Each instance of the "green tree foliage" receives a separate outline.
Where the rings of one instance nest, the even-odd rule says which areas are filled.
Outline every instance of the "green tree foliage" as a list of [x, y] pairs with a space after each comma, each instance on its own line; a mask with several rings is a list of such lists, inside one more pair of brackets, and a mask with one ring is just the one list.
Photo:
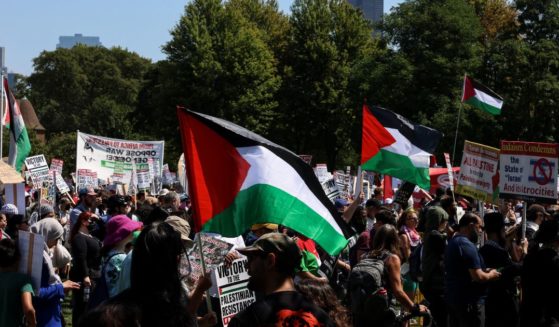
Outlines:
[[278, 126], [282, 129], [283, 142], [299, 153], [313, 153], [318, 160], [326, 160], [331, 169], [351, 158], [351, 162], [355, 162], [355, 149], [349, 137], [359, 114], [349, 86], [351, 70], [358, 60], [369, 53], [373, 47], [372, 30], [362, 15], [345, 0], [295, 0], [292, 10], [289, 48], [286, 60], [286, 68], [281, 98], [282, 103], [280, 110], [282, 117]]
[[37, 110], [38, 116], [50, 135], [54, 133], [64, 133], [79, 130], [95, 134], [121, 138], [130, 136], [132, 130], [131, 115], [136, 108], [138, 94], [142, 85], [144, 73], [150, 68], [150, 62], [136, 54], [120, 48], [87, 47], [79, 45], [70, 49], [58, 49], [54, 51], [43, 51], [34, 61], [34, 73], [27, 79], [31, 86], [29, 97]]

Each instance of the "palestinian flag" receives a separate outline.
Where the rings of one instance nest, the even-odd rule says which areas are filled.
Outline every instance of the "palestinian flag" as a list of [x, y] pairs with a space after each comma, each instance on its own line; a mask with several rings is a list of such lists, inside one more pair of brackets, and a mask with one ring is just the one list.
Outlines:
[[467, 76], [465, 76], [464, 79], [462, 102], [469, 104], [493, 115], [500, 115], [503, 103], [503, 98], [497, 94], [487, 87]]
[[274, 223], [284, 225], [313, 240], [331, 255], [337, 255], [347, 244], [346, 236], [350, 236], [349, 229], [325, 194], [311, 167], [295, 154], [286, 149], [271, 142], [256, 134], [228, 121], [198, 113], [178, 107], [177, 112], [180, 124], [189, 189], [189, 193], [193, 199], [195, 229], [219, 233], [227, 237], [239, 236], [255, 223]]
[[431, 155], [435, 150], [442, 136], [439, 131], [420, 125], [414, 124], [403, 117], [395, 113], [380, 107], [370, 107], [364, 103], [363, 110], [363, 124], [362, 141], [361, 164], [363, 169], [374, 171], [413, 183], [426, 190], [430, 189], [429, 164]]
[[20, 111], [18, 103], [9, 88], [7, 79], [3, 78], [4, 88], [7, 101], [6, 100], [7, 106], [5, 109], [7, 112], [7, 117], [4, 121], [5, 125], [10, 129], [10, 143], [8, 163], [19, 172], [26, 158], [29, 154], [31, 150], [31, 146], [30, 142], [23, 118]]

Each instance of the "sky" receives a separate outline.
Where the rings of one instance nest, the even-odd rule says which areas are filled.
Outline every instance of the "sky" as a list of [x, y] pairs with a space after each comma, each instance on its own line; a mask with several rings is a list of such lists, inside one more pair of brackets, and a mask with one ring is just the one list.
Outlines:
[[[144, 57], [157, 61], [166, 58], [160, 48], [171, 39], [169, 32], [177, 23], [184, 12], [185, 0], [24, 0], [3, 1], [2, 10], [4, 14], [0, 16], [0, 46], [6, 49], [5, 61], [8, 71], [25, 75], [29, 75], [33, 72], [32, 59], [39, 56], [41, 52], [55, 50], [59, 36], [70, 36], [81, 33], [85, 36], [98, 36], [105, 47], [119, 46], [135, 52]], [[288, 13], [293, 0], [278, 0], [280, 10]], [[388, 13], [389, 9], [405, 0], [384, 0], [384, 11]]]

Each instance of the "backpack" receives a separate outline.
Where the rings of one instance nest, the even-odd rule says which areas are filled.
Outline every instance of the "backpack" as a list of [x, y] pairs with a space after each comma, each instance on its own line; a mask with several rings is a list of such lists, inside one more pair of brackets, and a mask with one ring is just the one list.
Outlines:
[[422, 272], [421, 259], [423, 251], [423, 243], [420, 243], [414, 250], [411, 254], [408, 260], [409, 262], [409, 275], [412, 281], [417, 282], [422, 282], [423, 278], [422, 277]]
[[107, 265], [112, 258], [113, 257], [122, 253], [115, 253], [108, 257], [108, 258], [104, 264], [101, 271], [101, 276], [97, 281], [94, 288], [92, 290], [91, 295], [87, 304], [87, 309], [90, 310], [95, 308], [103, 302], [109, 298], [109, 291], [107, 283], [105, 276], [105, 270]]
[[384, 319], [389, 311], [389, 302], [386, 290], [384, 287], [385, 283], [385, 266], [384, 261], [391, 254], [387, 253], [383, 253], [379, 257], [362, 259], [353, 269], [350, 274], [348, 280], [348, 290], [352, 313], [354, 318], [355, 326], [359, 326], [363, 323], [374, 321], [380, 321]]

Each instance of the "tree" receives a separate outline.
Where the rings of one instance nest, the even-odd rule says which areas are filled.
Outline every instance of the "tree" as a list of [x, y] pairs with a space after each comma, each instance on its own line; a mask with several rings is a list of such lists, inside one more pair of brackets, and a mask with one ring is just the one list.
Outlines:
[[[481, 43], [482, 29], [479, 18], [471, 5], [462, 0], [412, 0], [403, 3], [386, 16], [382, 27], [385, 40], [394, 53], [388, 55], [396, 61], [386, 60], [381, 56], [368, 65], [372, 69], [371, 76], [378, 76], [374, 84], [370, 84], [369, 92], [373, 93], [378, 89], [392, 87], [391, 93], [402, 95], [397, 97], [383, 97], [387, 102], [381, 104], [414, 121], [437, 129], [446, 134], [438, 149], [452, 149], [457, 115], [460, 108], [460, 99], [464, 74], [476, 71], [481, 63]], [[460, 147], [464, 138], [476, 137], [471, 124], [480, 115], [486, 115], [478, 111], [468, 110], [462, 115], [460, 141], [457, 146]], [[402, 83], [395, 83], [392, 76], [381, 72], [393, 72], [400, 67], [404, 69], [396, 75], [403, 78]]]
[[371, 28], [361, 13], [344, 0], [296, 0], [292, 7], [290, 38], [283, 86], [280, 99], [281, 103], [280, 111], [281, 117], [278, 126], [284, 131], [282, 141], [299, 153], [312, 153], [320, 160], [325, 160], [332, 169], [337, 165], [356, 162], [355, 152], [350, 137], [359, 113], [349, 87], [351, 70], [360, 58], [369, 54], [374, 47]]
[[37, 110], [37, 114], [47, 130], [48, 135], [62, 132], [66, 133], [79, 129], [85, 132], [106, 136], [126, 138], [132, 131], [131, 116], [137, 104], [137, 98], [144, 76], [150, 65], [149, 60], [142, 58], [136, 54], [120, 48], [107, 49], [102, 47], [90, 47], [79, 45], [69, 49], [58, 49], [54, 51], [43, 51], [34, 61], [34, 72], [28, 79], [31, 86], [29, 97]]

